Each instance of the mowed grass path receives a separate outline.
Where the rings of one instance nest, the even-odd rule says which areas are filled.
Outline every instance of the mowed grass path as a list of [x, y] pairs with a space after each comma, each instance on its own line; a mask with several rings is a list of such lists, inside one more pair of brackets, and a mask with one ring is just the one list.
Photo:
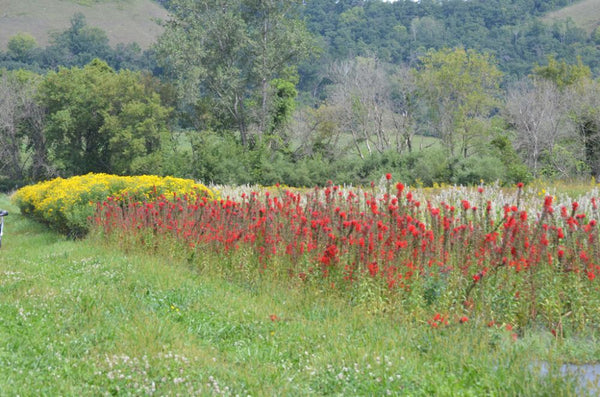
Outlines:
[[[128, 253], [116, 251], [94, 240], [70, 241], [21, 216], [5, 195], [0, 197], [0, 208], [9, 209], [0, 256], [0, 395], [238, 395], [550, 395], [574, 395], [573, 382], [558, 376], [540, 376], [532, 367], [532, 359], [551, 359], [556, 349], [552, 338], [524, 337], [515, 342], [502, 330], [491, 330], [476, 321], [436, 330], [418, 322], [408, 323], [392, 315], [370, 313], [367, 306], [355, 307], [317, 288], [292, 288], [266, 281], [228, 280], [214, 272], [200, 272], [191, 265], [133, 250]], [[219, 258], [211, 258], [215, 267]]]

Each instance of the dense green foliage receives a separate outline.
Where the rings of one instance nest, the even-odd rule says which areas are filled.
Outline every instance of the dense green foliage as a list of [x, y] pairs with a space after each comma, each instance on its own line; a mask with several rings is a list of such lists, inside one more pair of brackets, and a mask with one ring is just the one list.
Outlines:
[[25, 33], [18, 34], [10, 38], [8, 44], [8, 50], [4, 53], [0, 51], [0, 69], [27, 69], [37, 72], [43, 72], [56, 69], [60, 66], [65, 67], [77, 66], [82, 67], [95, 58], [99, 58], [105, 61], [114, 69], [132, 69], [136, 70], [145, 69], [152, 70], [156, 68], [155, 62], [151, 51], [143, 51], [137, 43], [129, 44], [117, 44], [113, 49], [109, 44], [109, 40], [106, 32], [99, 28], [88, 25], [84, 15], [76, 12], [71, 19], [70, 27], [66, 30], [53, 33], [50, 39], [50, 45], [44, 48], [40, 48], [33, 37]]
[[168, 140], [167, 120], [171, 111], [162, 105], [160, 97], [151, 86], [151, 80], [146, 79], [142, 74], [125, 70], [117, 73], [102, 61], [95, 60], [82, 68], [61, 69], [47, 74], [39, 90], [40, 101], [47, 113], [45, 135], [48, 148], [60, 173], [64, 175], [72, 175], [90, 172], [111, 172], [123, 175], [150, 173], [160, 173], [160, 147]]
[[166, 25], [166, 29], [157, 46], [160, 62], [181, 89], [183, 95], [193, 103], [202, 102], [203, 108], [210, 107], [212, 114], [211, 122], [204, 121], [203, 114], [191, 116], [197, 128], [208, 129], [213, 128], [221, 131], [236, 130], [240, 133], [241, 142], [246, 146], [255, 141], [270, 136], [275, 128], [279, 128], [290, 113], [284, 99], [297, 96], [293, 84], [296, 79], [296, 64], [305, 58], [311, 49], [311, 38], [301, 21], [292, 14], [297, 5], [296, 1], [257, 1], [237, 0], [224, 3], [218, 0], [193, 1], [187, 0], [173, 0], [171, 4], [172, 18]]
[[429, 49], [441, 49], [445, 47], [461, 47], [493, 53], [499, 61], [500, 68], [509, 75], [522, 76], [527, 73], [535, 63], [542, 63], [547, 55], [555, 54], [560, 58], [573, 59], [579, 54], [595, 71], [598, 67], [598, 49], [588, 35], [571, 21], [561, 21], [546, 25], [537, 18], [545, 12], [570, 4], [568, 0], [548, 1], [518, 0], [480, 0], [418, 1], [403, 0], [392, 2], [356, 0], [337, 1], [314, 0], [307, 3], [303, 10], [310, 30], [322, 37], [326, 46], [326, 53], [333, 58], [374, 55], [383, 60], [395, 63], [413, 63]]
[[0, 66], [7, 70], [27, 68], [40, 75], [0, 70], [0, 127], [2, 186], [9, 187], [58, 175], [67, 176], [93, 171], [121, 174], [152, 173], [198, 178], [209, 182], [314, 185], [333, 179], [345, 183], [367, 183], [392, 170], [410, 184], [463, 183], [498, 180], [508, 184], [540, 176], [566, 178], [600, 176], [600, 115], [597, 44], [571, 21], [547, 23], [538, 18], [546, 12], [564, 6], [566, 2], [503, 1], [338, 1], [230, 2], [178, 0], [160, 2], [172, 12], [157, 46], [143, 54], [137, 45], [110, 47], [104, 31], [88, 25], [80, 13], [73, 16], [69, 29], [53, 34], [51, 44], [42, 50], [27, 33], [11, 37], [6, 53], [0, 53]]

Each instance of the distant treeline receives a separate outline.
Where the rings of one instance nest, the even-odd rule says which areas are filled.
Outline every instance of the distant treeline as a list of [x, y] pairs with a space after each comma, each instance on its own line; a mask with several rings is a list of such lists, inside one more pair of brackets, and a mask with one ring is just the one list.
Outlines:
[[109, 46], [109, 39], [105, 31], [99, 28], [88, 25], [84, 15], [76, 12], [71, 19], [70, 26], [62, 32], [51, 34], [50, 45], [43, 48], [39, 47], [34, 37], [26, 33], [17, 34], [9, 39], [7, 51], [0, 51], [0, 69], [14, 70], [23, 69], [41, 73], [51, 70], [55, 70], [59, 67], [83, 66], [95, 58], [103, 59], [114, 69], [149, 70], [156, 74], [160, 74], [156, 67], [156, 61], [152, 50], [143, 51], [137, 43], [123, 44], [118, 44], [114, 47]]
[[[403, 0], [392, 2], [376, 0], [309, 0], [297, 3], [297, 10], [310, 32], [319, 37], [321, 50], [319, 54], [320, 62], [306, 62], [299, 65], [301, 80], [300, 89], [310, 90], [323, 65], [334, 60], [349, 59], [359, 56], [374, 57], [389, 63], [414, 65], [427, 50], [460, 47], [489, 53], [495, 56], [499, 67], [509, 79], [517, 79], [528, 74], [536, 64], [543, 64], [550, 55], [558, 59], [574, 60], [578, 57], [597, 75], [600, 71], [600, 30], [589, 35], [571, 20], [545, 23], [539, 18], [545, 13], [571, 4], [570, 0], [477, 0], [419, 1]], [[145, 69], [160, 75], [152, 50], [142, 51], [137, 44], [119, 44], [113, 48], [109, 47], [107, 34], [99, 28], [87, 26], [83, 15], [79, 14], [73, 18], [70, 28], [53, 36], [51, 45], [45, 48], [38, 48], [36, 42], [24, 35], [12, 39], [12, 49], [0, 55], [0, 67], [9, 69], [26, 68], [39, 71], [53, 69], [59, 66], [82, 66], [96, 57], [106, 60], [112, 68]], [[156, 0], [168, 10], [172, 5], [172, 0]]]
[[[309, 29], [322, 39], [324, 50], [323, 58], [328, 60], [350, 58], [357, 56], [376, 57], [382, 61], [415, 66], [420, 56], [430, 49], [462, 47], [492, 54], [497, 60], [499, 68], [505, 73], [505, 78], [514, 80], [527, 75], [536, 64], [543, 64], [550, 54], [558, 59], [574, 60], [578, 57], [597, 74], [600, 70], [600, 34], [590, 36], [571, 20], [544, 24], [540, 18], [545, 12], [569, 5], [572, 1], [564, 0], [549, 1], [529, 0], [451, 0], [445, 1], [423, 0], [419, 1], [403, 0], [393, 2], [353, 0], [309, 0], [301, 7]], [[318, 75], [319, 65], [313, 63], [300, 70], [305, 76], [306, 90], [311, 82], [308, 76]]]

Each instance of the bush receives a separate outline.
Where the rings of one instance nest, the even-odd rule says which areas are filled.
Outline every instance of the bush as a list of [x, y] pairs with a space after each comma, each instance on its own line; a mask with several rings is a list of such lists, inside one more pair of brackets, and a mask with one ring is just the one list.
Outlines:
[[16, 180], [4, 178], [0, 178], [0, 192], [2, 193], [6, 193], [11, 192], [27, 184], [24, 181], [20, 180]]
[[503, 179], [506, 175], [503, 163], [500, 159], [490, 156], [485, 156], [481, 157], [470, 157], [465, 159], [461, 159], [456, 165], [454, 169], [454, 173], [452, 182], [459, 185], [476, 185], [484, 181], [487, 183], [491, 183]]
[[202, 184], [198, 184], [191, 180], [171, 177], [145, 176], [126, 177], [104, 174], [90, 174], [72, 177], [67, 179], [59, 178], [23, 187], [14, 194], [13, 200], [23, 213], [51, 226], [55, 230], [73, 237], [80, 237], [86, 234], [88, 230], [88, 220], [93, 214], [97, 203], [102, 202], [113, 196], [136, 201], [149, 200], [160, 196], [171, 197], [175, 195], [191, 194], [214, 198], [215, 193]]

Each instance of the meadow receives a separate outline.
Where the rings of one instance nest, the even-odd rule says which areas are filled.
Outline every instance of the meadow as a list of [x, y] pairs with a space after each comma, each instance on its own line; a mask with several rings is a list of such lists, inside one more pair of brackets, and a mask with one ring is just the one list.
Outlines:
[[27, 33], [33, 36], [42, 48], [49, 44], [52, 33], [59, 32], [69, 28], [70, 20], [76, 12], [84, 14], [89, 25], [100, 28], [106, 32], [112, 46], [122, 43], [138, 43], [142, 49], [147, 49], [155, 42], [157, 37], [162, 33], [162, 29], [155, 21], [167, 19], [167, 11], [155, 2], [148, 0], [104, 1], [92, 0], [69, 0], [65, 1], [45, 0], [0, 0], [0, 6], [2, 21], [2, 29], [0, 33], [0, 49], [5, 50], [10, 37], [19, 33]]
[[[598, 291], [597, 189], [594, 185], [565, 188], [536, 186], [411, 189], [387, 175], [373, 185], [362, 188], [333, 185], [312, 189], [237, 187], [219, 186], [209, 194], [164, 193], [115, 195], [87, 203], [91, 220], [88, 236], [74, 241], [20, 214], [15, 203], [24, 208], [23, 198], [44, 201], [30, 192], [0, 198], [0, 205], [10, 211], [0, 256], [0, 370], [9, 376], [0, 379], [2, 393], [28, 395], [124, 394], [194, 395], [581, 395], [583, 386], [593, 392], [593, 384], [583, 385], [573, 376], [560, 374], [562, 364], [598, 363]], [[50, 217], [51, 226], [63, 218]]]
[[583, 28], [587, 32], [591, 34], [598, 26], [598, 19], [600, 2], [597, 0], [585, 0], [581, 1], [578, 1], [566, 7], [556, 11], [548, 13], [543, 19], [548, 22], [571, 20], [579, 27]]

